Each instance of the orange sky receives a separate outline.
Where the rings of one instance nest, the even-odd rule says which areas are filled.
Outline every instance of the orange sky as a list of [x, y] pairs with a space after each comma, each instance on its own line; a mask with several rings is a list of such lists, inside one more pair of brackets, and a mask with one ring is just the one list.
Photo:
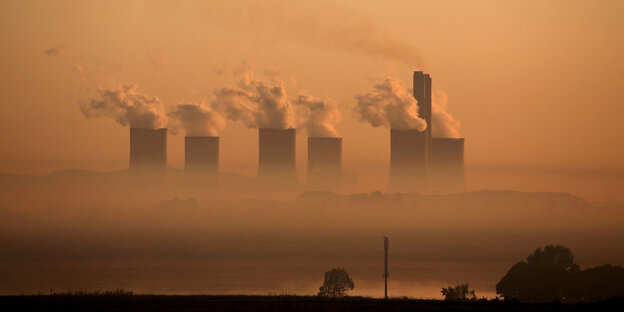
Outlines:
[[[624, 114], [620, 92], [624, 86], [624, 20], [624, 2], [616, 1], [390, 1], [381, 5], [379, 1], [315, 1], [311, 2], [279, 1], [194, 2], [193, 1], [2, 1], [0, 15], [0, 172], [44, 174], [60, 169], [79, 168], [104, 171], [127, 168], [129, 131], [109, 119], [84, 119], [78, 106], [99, 86], [114, 86], [120, 83], [137, 83], [143, 92], [160, 97], [168, 108], [182, 101], [204, 100], [217, 88], [232, 82], [231, 76], [219, 75], [212, 68], [230, 68], [246, 61], [254, 63], [258, 77], [263, 71], [279, 68], [283, 80], [314, 95], [335, 99], [342, 109], [343, 120], [337, 127], [344, 139], [344, 166], [375, 186], [374, 177], [386, 174], [389, 157], [389, 131], [358, 122], [352, 110], [355, 95], [369, 90], [385, 76], [397, 77], [409, 86], [413, 69], [424, 69], [432, 74], [434, 83], [448, 94], [448, 111], [461, 122], [461, 133], [466, 139], [466, 163], [468, 167], [548, 168], [621, 172], [624, 168], [624, 124], [620, 120]], [[222, 169], [254, 176], [257, 162], [257, 132], [230, 121], [222, 133]], [[171, 167], [183, 168], [183, 135], [169, 136], [168, 156]], [[304, 171], [306, 158], [305, 134], [297, 137], [298, 166]], [[43, 52], [50, 49], [59, 53], [50, 56]], [[78, 64], [83, 73], [75, 72]]]

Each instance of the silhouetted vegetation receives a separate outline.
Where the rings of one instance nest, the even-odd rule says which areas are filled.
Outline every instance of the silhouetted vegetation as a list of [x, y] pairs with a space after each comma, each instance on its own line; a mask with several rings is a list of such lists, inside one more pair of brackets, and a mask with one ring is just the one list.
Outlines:
[[620, 266], [605, 265], [584, 270], [580, 270], [578, 265], [574, 261], [574, 256], [568, 247], [548, 245], [543, 249], [537, 248], [533, 254], [529, 255], [526, 262], [520, 262], [512, 267], [496, 286], [497, 293], [508, 300], [517, 300], [525, 302], [571, 302], [603, 300], [616, 297], [624, 297], [624, 268]]
[[573, 311], [620, 310], [624, 305], [624, 301], [620, 300], [603, 301], [590, 304], [562, 304], [558, 303], [536, 304], [529, 304], [498, 300], [452, 301], [414, 299], [410, 298], [392, 298], [386, 299], [365, 297], [349, 296], [335, 298], [329, 297], [282, 295], [275, 296], [215, 295], [190, 295], [186, 296], [164, 295], [111, 295], [107, 296], [97, 295], [40, 295], [38, 296], [0, 296], [0, 311], [161, 311], [315, 311], [395, 311], [553, 311]]
[[461, 284], [463, 285], [458, 285], [454, 287], [450, 286], [447, 288], [442, 288], [441, 293], [445, 296], [445, 300], [452, 301], [471, 301], [476, 300], [475, 290], [469, 290], [469, 284]]
[[318, 296], [341, 297], [346, 295], [348, 291], [354, 289], [354, 284], [352, 280], [349, 276], [347, 272], [342, 268], [335, 268], [325, 273], [325, 279], [323, 285], [319, 289]]
[[122, 289], [115, 289], [117, 290], [97, 291], [84, 291], [70, 292], [54, 293], [56, 292], [51, 293], [51, 295], [60, 296], [131, 296], [135, 294], [131, 291], [126, 291]]

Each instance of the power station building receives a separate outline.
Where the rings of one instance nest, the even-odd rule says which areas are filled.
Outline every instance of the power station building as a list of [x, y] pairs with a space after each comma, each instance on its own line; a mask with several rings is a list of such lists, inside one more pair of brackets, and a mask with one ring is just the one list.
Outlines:
[[308, 137], [308, 160], [307, 183], [309, 189], [316, 190], [335, 190], [340, 188], [342, 184], [342, 138], [338, 137]]
[[419, 116], [426, 121], [427, 127], [424, 131], [391, 129], [390, 168], [388, 187], [389, 191], [459, 190], [464, 188], [464, 138], [432, 138], [432, 128], [434, 127], [432, 115], [432, 80], [429, 74], [425, 74], [421, 71], [415, 71], [413, 78], [413, 96], [417, 100], [419, 108]]
[[428, 141], [426, 131], [410, 130], [404, 130], [390, 129], [390, 166], [389, 183], [388, 187], [389, 191], [405, 192], [424, 189], [426, 186], [426, 177], [429, 151], [428, 148]]
[[167, 166], [167, 129], [165, 128], [158, 129], [138, 128], [130, 128], [130, 155], [129, 166], [131, 170], [164, 170]]
[[431, 130], [432, 120], [432, 80], [429, 74], [425, 74], [421, 71], [415, 71], [413, 78], [413, 94], [418, 103], [419, 109], [419, 116], [426, 121], [427, 127], [425, 131], [427, 142], [427, 146], [428, 160], [430, 157], [429, 147], [431, 146], [431, 140], [432, 134]]
[[431, 190], [461, 190], [465, 187], [464, 170], [464, 138], [432, 138], [429, 182]]
[[[432, 115], [432, 76], [416, 70], [413, 77], [413, 95], [418, 103], [419, 116], [426, 121], [427, 126], [423, 131], [398, 129], [390, 129], [390, 164], [388, 184], [388, 190], [394, 192], [462, 190], [465, 186], [464, 167], [464, 138], [432, 138], [432, 130], [434, 126]], [[276, 190], [293, 187], [298, 184], [296, 165], [296, 129], [259, 128], [258, 175], [259, 186], [280, 186]], [[343, 172], [342, 159], [342, 147], [343, 139], [339, 137], [308, 137], [308, 159], [307, 188], [313, 190], [332, 190], [355, 191], [357, 175]], [[167, 169], [167, 129], [130, 128], [130, 171], [155, 171]], [[220, 138], [215, 136], [185, 136], [185, 173], [196, 174], [210, 174], [218, 177], [219, 169]]]
[[287, 129], [269, 128], [259, 128], [259, 150], [258, 173], [258, 180], [262, 183], [292, 185], [297, 182], [296, 163], [295, 157], [296, 137], [296, 129], [292, 128]]
[[185, 170], [187, 173], [208, 174], [217, 174], [219, 171], [219, 137], [211, 136], [185, 136]]

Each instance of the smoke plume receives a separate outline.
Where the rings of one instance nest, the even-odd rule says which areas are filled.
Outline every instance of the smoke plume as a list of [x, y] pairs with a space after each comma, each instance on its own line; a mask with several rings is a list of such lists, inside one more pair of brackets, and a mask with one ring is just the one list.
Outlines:
[[318, 6], [312, 5], [308, 8], [303, 3], [284, 1], [264, 1], [252, 2], [244, 8], [238, 5], [232, 6], [220, 5], [218, 10], [211, 10], [210, 20], [222, 23], [231, 28], [252, 33], [256, 39], [264, 39], [272, 43], [276, 41], [293, 42], [324, 50], [329, 49], [384, 59], [398, 62], [424, 69], [424, 64], [415, 46], [409, 42], [386, 31], [379, 27], [370, 19], [358, 17], [356, 13], [350, 10], [341, 8], [337, 5], [323, 6], [321, 11]]
[[155, 129], [167, 126], [167, 118], [164, 112], [162, 103], [159, 98], [146, 95], [138, 92], [138, 86], [133, 84], [119, 86], [117, 89], [99, 89], [97, 98], [81, 105], [81, 111], [86, 118], [99, 117], [110, 117], [123, 126], [129, 125], [134, 128], [146, 128]]
[[381, 83], [374, 86], [374, 90], [356, 96], [357, 103], [355, 111], [361, 121], [368, 122], [374, 127], [378, 127], [383, 126], [391, 129], [404, 130], [409, 130], [414, 129], [420, 131], [424, 131], [427, 126], [426, 121], [418, 116], [418, 103], [399, 80], [392, 78], [387, 78]]
[[459, 130], [460, 122], [456, 120], [446, 111], [447, 107], [447, 95], [442, 89], [434, 85], [432, 100], [432, 137], [455, 138], [459, 138], [460, 134]]
[[61, 57], [65, 55], [66, 53], [66, 46], [62, 45], [61, 46], [55, 47], [53, 47], [44, 51], [44, 54], [51, 57]]
[[224, 113], [227, 119], [234, 121], [241, 120], [247, 127], [254, 128], [274, 128], [285, 129], [295, 127], [295, 116], [292, 104], [288, 97], [284, 83], [275, 76], [270, 83], [261, 81], [255, 77], [252, 69], [249, 69], [239, 74], [240, 79], [238, 83], [235, 87], [224, 87], [214, 92], [215, 99], [212, 105], [215, 109]]
[[220, 131], [225, 127], [225, 120], [216, 112], [212, 110], [203, 103], [182, 103], [177, 105], [174, 111], [168, 113], [169, 121], [168, 128], [172, 134], [177, 134], [178, 129], [183, 127], [187, 136], [218, 136]]
[[310, 137], [338, 137], [339, 135], [335, 128], [336, 124], [341, 121], [341, 114], [336, 102], [330, 99], [322, 100], [309, 95], [299, 95], [295, 102], [295, 105], [298, 109], [298, 114], [301, 126], [307, 133]]

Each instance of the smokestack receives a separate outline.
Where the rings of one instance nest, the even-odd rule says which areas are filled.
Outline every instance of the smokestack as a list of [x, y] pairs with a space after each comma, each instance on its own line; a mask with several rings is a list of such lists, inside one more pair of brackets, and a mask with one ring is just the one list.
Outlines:
[[165, 169], [167, 165], [167, 156], [166, 152], [167, 140], [167, 128], [154, 129], [144, 128], [130, 128], [130, 169], [136, 170], [137, 169]]
[[185, 136], [185, 172], [202, 173], [208, 173], [215, 174], [219, 172], [219, 137], [215, 136]]
[[432, 141], [430, 167], [431, 168], [429, 178], [432, 188], [439, 190], [460, 190], [465, 187], [464, 168], [464, 138], [433, 138]]
[[426, 184], [426, 171], [428, 160], [428, 144], [426, 131], [410, 130], [403, 130], [391, 129], [391, 150], [390, 175], [388, 189], [394, 191], [407, 191], [422, 190]]
[[342, 179], [342, 138], [338, 137], [308, 137], [308, 171], [307, 182], [309, 187], [318, 190], [336, 190], [341, 187]]
[[297, 183], [296, 170], [295, 154], [296, 134], [296, 129], [292, 128], [287, 129], [269, 128], [259, 128], [259, 152], [258, 179], [268, 182], [293, 183]]
[[[431, 146], [432, 120], [432, 80], [429, 74], [425, 74], [421, 71], [415, 71], [413, 79], [413, 94], [418, 103], [419, 109], [419, 117], [425, 120], [427, 125], [426, 131], [427, 143], [429, 147]], [[429, 159], [431, 158], [431, 152], [429, 149], [427, 152]]]

